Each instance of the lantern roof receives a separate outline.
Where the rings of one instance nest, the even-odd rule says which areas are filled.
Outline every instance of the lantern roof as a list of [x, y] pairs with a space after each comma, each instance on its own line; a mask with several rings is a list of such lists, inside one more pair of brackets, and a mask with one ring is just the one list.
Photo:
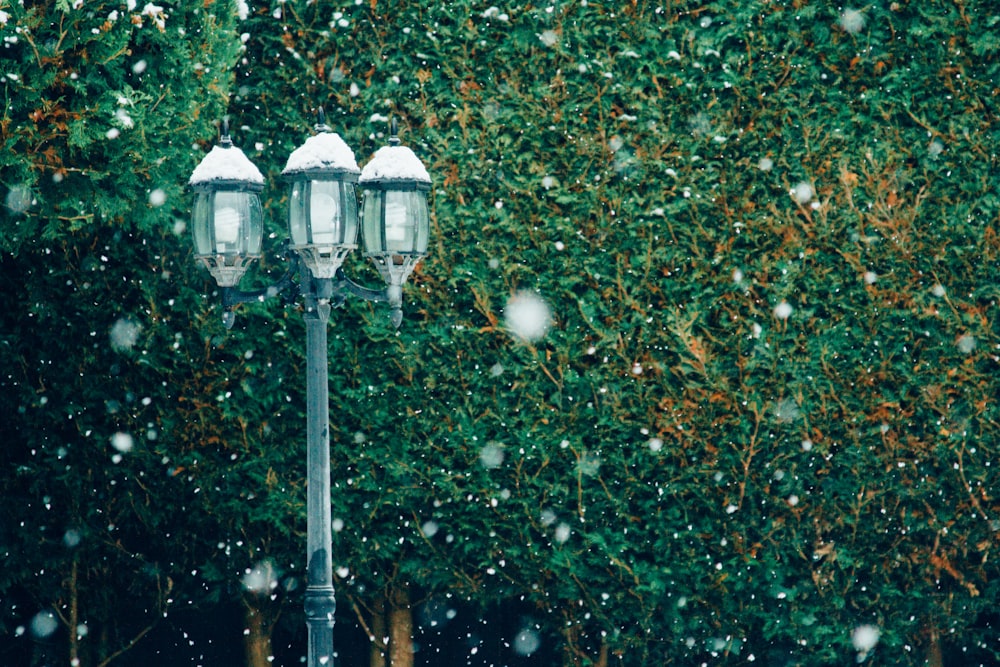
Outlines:
[[243, 182], [263, 187], [265, 180], [261, 172], [238, 147], [233, 146], [228, 133], [228, 122], [224, 122], [220, 144], [216, 146], [203, 158], [190, 177], [189, 182], [190, 186], [201, 185], [216, 182]]
[[388, 145], [380, 148], [362, 170], [359, 183], [383, 181], [390, 180], [397, 181], [417, 181], [431, 183], [430, 175], [422, 163], [410, 148], [400, 145]]
[[292, 152], [282, 172], [283, 175], [311, 171], [344, 172], [356, 174], [360, 172], [353, 151], [337, 133], [326, 131], [322, 131], [306, 140], [304, 144]]

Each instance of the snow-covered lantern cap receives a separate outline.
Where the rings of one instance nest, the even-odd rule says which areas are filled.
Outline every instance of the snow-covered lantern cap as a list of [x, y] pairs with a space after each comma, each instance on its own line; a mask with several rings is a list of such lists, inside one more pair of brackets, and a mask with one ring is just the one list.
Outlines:
[[353, 152], [343, 140], [326, 125], [324, 111], [319, 109], [316, 133], [290, 155], [281, 175], [291, 184], [288, 223], [292, 249], [297, 252], [316, 278], [333, 278], [348, 254], [357, 247], [358, 219], [358, 204], [356, 186], [360, 172]]
[[229, 133], [228, 121], [223, 121], [220, 142], [203, 158], [190, 177], [189, 184], [197, 195], [192, 216], [192, 232], [196, 259], [205, 265], [221, 287], [232, 287], [237, 285], [251, 263], [260, 256], [263, 230], [263, 213], [258, 194], [263, 188], [264, 176], [239, 148], [233, 146]]
[[391, 121], [389, 145], [380, 148], [362, 170], [359, 183], [363, 190], [362, 230], [366, 256], [371, 258], [388, 286], [391, 302], [395, 297], [401, 300], [401, 286], [420, 259], [426, 255], [429, 237], [429, 217], [427, 195], [431, 186], [431, 179], [425, 167], [410, 148], [399, 145], [396, 120]]

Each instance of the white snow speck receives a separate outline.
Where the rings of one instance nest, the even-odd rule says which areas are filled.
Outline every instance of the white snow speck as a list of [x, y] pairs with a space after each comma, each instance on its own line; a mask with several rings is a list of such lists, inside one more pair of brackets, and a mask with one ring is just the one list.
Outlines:
[[166, 199], [166, 193], [161, 189], [158, 188], [151, 191], [149, 195], [149, 202], [152, 206], [156, 207], [160, 207], [165, 203]]
[[54, 613], [50, 611], [46, 610], [37, 613], [32, 619], [30, 623], [30, 631], [33, 637], [37, 639], [44, 639], [49, 637], [58, 629], [59, 623]]
[[14, 185], [8, 192], [5, 199], [6, 207], [13, 213], [17, 214], [26, 212], [33, 203], [33, 197], [29, 187], [22, 185]]
[[113, 350], [118, 352], [128, 350], [134, 347], [137, 342], [141, 328], [138, 324], [127, 319], [123, 318], [115, 322], [110, 331], [110, 343]]
[[878, 627], [868, 624], [863, 624], [853, 629], [851, 637], [852, 644], [857, 651], [867, 653], [877, 645], [880, 635], [880, 631]]
[[538, 35], [540, 41], [546, 46], [550, 47], [554, 45], [558, 42], [558, 36], [556, 32], [552, 30], [546, 30]]
[[663, 445], [663, 440], [657, 437], [649, 438], [648, 445], [649, 449], [653, 452], [657, 452], [661, 450]]
[[271, 561], [265, 559], [246, 571], [243, 577], [242, 582], [245, 589], [251, 593], [260, 594], [267, 594], [272, 590], [278, 586], [275, 567]]
[[864, 282], [869, 285], [872, 285], [877, 282], [878, 278], [877, 272], [870, 271], [866, 271], [863, 276]]
[[539, 296], [533, 292], [527, 291], [520, 291], [509, 299], [504, 309], [504, 317], [507, 328], [513, 335], [525, 341], [532, 342], [539, 340], [545, 336], [552, 323], [551, 312], [546, 302]]
[[970, 354], [976, 349], [977, 341], [975, 337], [966, 333], [958, 339], [956, 344], [960, 352], [964, 354]]
[[779, 319], [786, 320], [790, 317], [793, 311], [793, 307], [788, 302], [783, 300], [774, 307], [774, 316]]
[[758, 169], [766, 172], [772, 170], [773, 166], [773, 160], [768, 157], [762, 157], [758, 162]]
[[804, 205], [808, 203], [814, 196], [814, 190], [811, 184], [807, 182], [801, 182], [792, 189], [790, 193], [797, 203]]
[[560, 543], [565, 543], [569, 538], [572, 532], [570, 527], [566, 522], [561, 522], [556, 527], [554, 536], [556, 541]]
[[133, 73], [138, 75], [144, 73], [148, 66], [146, 59], [141, 59], [132, 65], [132, 69]]
[[502, 445], [497, 443], [489, 443], [481, 449], [479, 459], [482, 466], [488, 469], [494, 469], [499, 467], [502, 463], [504, 459], [504, 450]]
[[111, 446], [120, 453], [127, 453], [132, 450], [134, 443], [133, 437], [129, 434], [122, 432], [116, 432], [111, 438]]
[[524, 628], [515, 637], [512, 644], [512, 650], [519, 655], [524, 656], [529, 656], [538, 650], [541, 644], [541, 640], [537, 632], [529, 628]]
[[947, 294], [945, 287], [940, 284], [935, 284], [931, 290], [933, 295], [937, 297], [943, 297]]
[[839, 25], [844, 31], [850, 34], [857, 34], [862, 30], [865, 24], [865, 18], [862, 11], [853, 9], [847, 8], [840, 14]]
[[338, 134], [331, 132], [322, 132], [309, 138], [290, 155], [281, 174], [287, 174], [314, 169], [340, 169], [353, 173], [360, 173], [353, 151]]

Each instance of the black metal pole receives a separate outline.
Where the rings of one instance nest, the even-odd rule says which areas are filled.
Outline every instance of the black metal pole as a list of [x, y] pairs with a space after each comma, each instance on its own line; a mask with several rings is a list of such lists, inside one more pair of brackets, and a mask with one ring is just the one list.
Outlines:
[[335, 600], [332, 577], [332, 553], [330, 466], [327, 327], [331, 307], [330, 302], [331, 280], [315, 280], [303, 269], [302, 282], [305, 287], [305, 312], [307, 368], [307, 585], [305, 593], [305, 612], [308, 631], [308, 667], [333, 667], [333, 635]]

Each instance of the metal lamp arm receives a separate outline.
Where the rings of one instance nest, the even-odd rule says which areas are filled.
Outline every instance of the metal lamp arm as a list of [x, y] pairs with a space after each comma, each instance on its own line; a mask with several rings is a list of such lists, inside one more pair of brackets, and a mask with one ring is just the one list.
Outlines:
[[400, 326], [403, 318], [402, 307], [402, 291], [400, 285], [388, 285], [385, 289], [375, 290], [358, 285], [346, 276], [342, 270], [338, 268], [334, 290], [342, 304], [348, 294], [368, 301], [379, 302], [388, 302], [390, 307], [390, 319], [396, 329]]
[[388, 289], [377, 290], [364, 287], [356, 283], [346, 276], [342, 268], [338, 268], [335, 275], [336, 280], [334, 288], [335, 292], [341, 295], [349, 294], [367, 301], [380, 302], [389, 301]]
[[232, 328], [235, 321], [234, 307], [240, 304], [253, 303], [259, 303], [289, 291], [289, 294], [284, 297], [286, 301], [293, 301], [298, 292], [298, 285], [294, 279], [298, 262], [290, 258], [289, 265], [284, 274], [277, 282], [263, 289], [248, 291], [243, 291], [235, 287], [221, 287], [221, 300], [224, 308], [223, 321], [227, 329]]

